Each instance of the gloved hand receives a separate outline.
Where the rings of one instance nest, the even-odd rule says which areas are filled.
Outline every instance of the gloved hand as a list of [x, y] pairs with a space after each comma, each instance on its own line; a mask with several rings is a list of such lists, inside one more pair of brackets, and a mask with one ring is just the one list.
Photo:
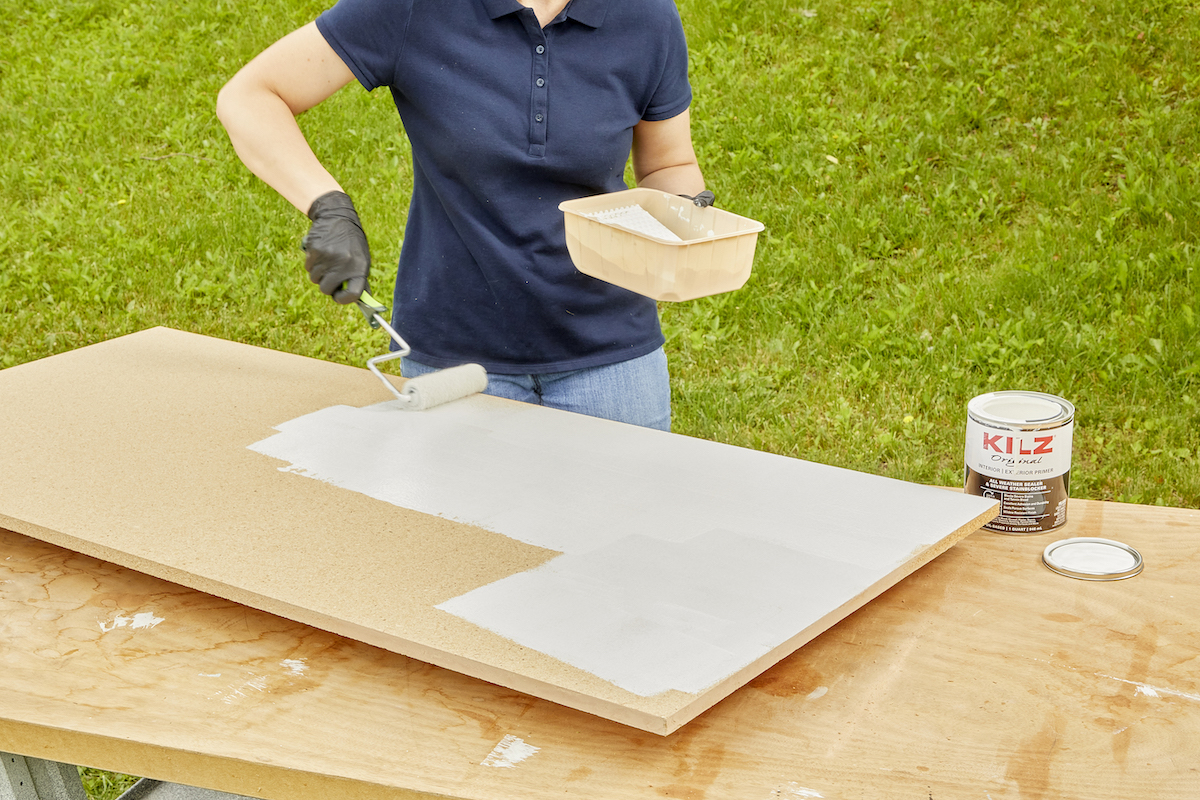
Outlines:
[[714, 205], [715, 201], [715, 196], [713, 192], [709, 190], [705, 190], [695, 196], [683, 195], [682, 193], [680, 196], [690, 200], [697, 206], [702, 208]]
[[307, 213], [313, 224], [300, 244], [306, 253], [305, 266], [311, 281], [319, 286], [321, 292], [332, 297], [339, 304], [353, 303], [367, 290], [370, 267], [370, 255], [368, 243], [360, 221], [349, 196], [342, 192], [333, 191], [316, 198]]

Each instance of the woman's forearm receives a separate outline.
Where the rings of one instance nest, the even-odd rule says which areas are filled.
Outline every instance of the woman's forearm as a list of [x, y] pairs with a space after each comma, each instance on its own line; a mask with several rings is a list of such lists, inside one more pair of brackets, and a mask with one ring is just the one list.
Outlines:
[[317, 159], [284, 101], [272, 93], [240, 86], [232, 80], [218, 96], [217, 112], [239, 157], [250, 170], [303, 213], [307, 213], [313, 199], [329, 191], [341, 190], [339, 184]]
[[695, 196], [704, 190], [705, 186], [704, 178], [697, 163], [693, 162], [689, 164], [684, 164], [660, 168], [654, 172], [641, 177], [637, 182], [638, 187], [651, 188], [677, 195]]

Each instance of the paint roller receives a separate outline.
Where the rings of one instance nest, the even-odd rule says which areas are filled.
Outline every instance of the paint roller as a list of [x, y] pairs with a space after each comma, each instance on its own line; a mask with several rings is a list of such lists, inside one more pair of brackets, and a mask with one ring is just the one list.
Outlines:
[[486, 390], [488, 380], [486, 372], [482, 365], [470, 363], [448, 368], [407, 380], [401, 389], [397, 389], [377, 366], [384, 362], [401, 358], [409, 354], [412, 350], [405, 341], [386, 320], [388, 309], [365, 290], [356, 304], [373, 329], [383, 328], [397, 345], [397, 350], [369, 359], [366, 365], [396, 397], [406, 410], [424, 410]]

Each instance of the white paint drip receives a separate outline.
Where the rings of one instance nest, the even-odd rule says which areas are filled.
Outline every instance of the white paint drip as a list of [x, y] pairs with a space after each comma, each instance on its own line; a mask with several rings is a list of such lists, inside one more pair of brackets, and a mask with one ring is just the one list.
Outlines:
[[249, 697], [251, 692], [263, 693], [268, 690], [269, 681], [266, 676], [253, 676], [225, 695], [218, 694], [226, 704], [231, 704], [243, 698]]
[[116, 629], [128, 627], [135, 630], [153, 628], [164, 621], [164, 618], [158, 617], [151, 612], [139, 612], [130, 617], [119, 613], [109, 623], [99, 622], [102, 633], [107, 633]]
[[1094, 673], [1096, 676], [1134, 686], [1135, 690], [1135, 696], [1143, 696], [1160, 699], [1164, 696], [1175, 697], [1200, 703], [1200, 695], [1187, 693], [1165, 688], [1152, 686], [1148, 684], [1099, 673]]
[[515, 768], [517, 764], [527, 759], [539, 751], [539, 747], [529, 745], [520, 738], [510, 735], [506, 735], [480, 764], [484, 766], [502, 768]]
[[[229, 686], [227, 690], [218, 691], [211, 695], [214, 699], [220, 699], [227, 704], [232, 704], [242, 699], [251, 697], [256, 693], [266, 693], [271, 691], [273, 681], [278, 687], [285, 679], [291, 684], [290, 678], [304, 676], [309, 669], [305, 659], [285, 659], [278, 662], [284, 671], [286, 677], [281, 679], [279, 675], [253, 675], [241, 683]], [[211, 674], [200, 673], [200, 677], [221, 677], [221, 673]]]
[[828, 687], [822, 686], [810, 693], [807, 697], [808, 700], [815, 700], [820, 698], [826, 695], [829, 691]]
[[823, 798], [824, 796], [815, 790], [804, 787], [795, 782], [789, 782], [788, 784], [772, 792], [772, 796], [786, 798]]
[[[1134, 686], [1135, 690], [1135, 696], [1146, 696], [1160, 699], [1164, 696], [1175, 697], [1193, 701], [1200, 702], [1200, 694], [1194, 694], [1153, 686], [1142, 682], [1121, 678], [1098, 672], [1093, 672], [1094, 676]], [[1074, 672], [1081, 672], [1078, 668], [1041, 659], [1035, 658], [1031, 660], [1047, 664]]]
[[291, 674], [297, 676], [304, 675], [308, 668], [305, 659], [286, 659], [280, 662], [283, 667]]

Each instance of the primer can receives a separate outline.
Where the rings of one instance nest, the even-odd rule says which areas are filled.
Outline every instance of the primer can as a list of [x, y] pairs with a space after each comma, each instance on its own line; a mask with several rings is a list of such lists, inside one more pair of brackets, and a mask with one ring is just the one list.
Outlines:
[[1071, 403], [1054, 395], [1025, 391], [1000, 391], [977, 396], [968, 403], [965, 456], [965, 493], [997, 499], [1000, 504], [999, 515], [983, 527], [988, 530], [1013, 535], [1033, 535], [1053, 530], [1066, 523], [1075, 408]]

